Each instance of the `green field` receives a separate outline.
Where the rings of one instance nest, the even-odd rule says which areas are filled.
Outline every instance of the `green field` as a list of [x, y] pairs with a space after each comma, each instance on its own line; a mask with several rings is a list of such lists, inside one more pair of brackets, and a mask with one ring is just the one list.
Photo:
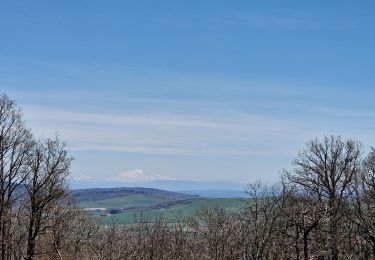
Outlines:
[[166, 200], [158, 197], [145, 195], [134, 195], [130, 196], [118, 197], [114, 198], [101, 200], [97, 201], [85, 202], [81, 203], [82, 208], [104, 208], [108, 209], [117, 208], [144, 207], [148, 207], [153, 206], [166, 201]]
[[[224, 198], [218, 199], [209, 198], [211, 199], [202, 198], [185, 201], [180, 201], [161, 207], [157, 198], [140, 195], [135, 196], [131, 196], [115, 198], [80, 204], [85, 208], [104, 208], [108, 209], [115, 208], [126, 208], [128, 204], [136, 207], [139, 206], [139, 208], [129, 209], [122, 213], [112, 215], [103, 217], [104, 222], [110, 222], [114, 221], [121, 224], [131, 223], [136, 219], [141, 217], [150, 221], [161, 216], [171, 221], [175, 220], [177, 218], [181, 218], [191, 216], [200, 209], [205, 208], [221, 208], [230, 211], [238, 211], [245, 205], [246, 201], [245, 199], [237, 198]], [[159, 207], [155, 207], [158, 203]]]

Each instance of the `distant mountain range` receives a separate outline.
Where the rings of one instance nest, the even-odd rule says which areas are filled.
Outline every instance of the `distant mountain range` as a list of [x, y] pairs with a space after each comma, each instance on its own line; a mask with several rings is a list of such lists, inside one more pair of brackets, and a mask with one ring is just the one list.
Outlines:
[[180, 192], [185, 194], [194, 195], [205, 198], [248, 198], [248, 196], [245, 191], [231, 190], [190, 190], [186, 191], [180, 191]]

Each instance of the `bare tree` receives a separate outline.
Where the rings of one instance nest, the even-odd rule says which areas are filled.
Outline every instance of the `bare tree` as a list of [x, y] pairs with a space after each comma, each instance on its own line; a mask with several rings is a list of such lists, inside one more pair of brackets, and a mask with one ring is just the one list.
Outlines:
[[66, 195], [66, 183], [72, 158], [68, 154], [65, 144], [60, 141], [58, 137], [39, 141], [32, 149], [32, 156], [28, 162], [30, 172], [27, 178], [25, 186], [27, 191], [29, 212], [28, 210], [28, 235], [26, 259], [30, 260], [34, 258], [35, 254], [36, 241], [37, 237], [48, 229], [52, 227], [51, 219], [51, 215], [55, 206]]
[[248, 184], [246, 192], [249, 196], [249, 200], [241, 220], [247, 225], [245, 229], [247, 232], [246, 236], [249, 238], [245, 244], [244, 259], [252, 259], [256, 260], [270, 257], [272, 245], [272, 241], [275, 237], [277, 224], [280, 216], [281, 210], [284, 206], [284, 199], [282, 187], [276, 185], [270, 186], [257, 182]]
[[330, 252], [331, 259], [339, 259], [339, 247], [338, 227], [343, 214], [341, 214], [345, 206], [346, 200], [350, 195], [350, 187], [353, 183], [360, 169], [361, 159], [361, 145], [356, 141], [349, 139], [344, 140], [339, 136], [329, 136], [320, 141], [318, 139], [310, 140], [303, 151], [299, 153], [298, 157], [294, 162], [295, 168], [293, 172], [287, 172], [286, 176], [289, 181], [295, 184], [298, 188], [303, 190], [314, 200], [324, 205], [327, 215], [327, 240]]
[[239, 218], [234, 218], [234, 215], [230, 214], [224, 210], [219, 208], [209, 209], [203, 209], [198, 210], [195, 220], [190, 222], [191, 227], [200, 234], [202, 237], [198, 244], [204, 245], [204, 250], [200, 251], [205, 258], [214, 259], [238, 259], [241, 252], [234, 242], [238, 240], [238, 234], [236, 226], [238, 225]]
[[[50, 213], [50, 231], [45, 235], [46, 239], [45, 243], [46, 253], [51, 259], [58, 259], [62, 260], [68, 253], [73, 246], [74, 234], [76, 227], [77, 229], [77, 224], [76, 220], [82, 215], [81, 211], [77, 206], [76, 202], [72, 196], [66, 196], [60, 200], [51, 208]], [[81, 229], [80, 231], [84, 233]]]
[[294, 248], [294, 252], [288, 253], [297, 259], [301, 259], [302, 252], [304, 260], [310, 259], [310, 254], [309, 254], [313, 247], [315, 252], [319, 251], [317, 245], [311, 245], [310, 243], [312, 234], [320, 231], [318, 229], [324, 216], [324, 207], [316, 201], [312, 200], [305, 194], [295, 189], [291, 189], [286, 193], [284, 193], [286, 204], [282, 211], [283, 218], [281, 222], [284, 228], [281, 232], [281, 235], [286, 239], [291, 239], [291, 243]]
[[371, 254], [375, 259], [375, 149], [373, 148], [369, 155], [365, 159], [363, 163], [363, 169], [360, 174], [356, 180], [355, 185], [353, 185], [354, 196], [352, 202], [353, 208], [352, 220], [358, 228], [358, 233], [367, 243], [363, 246], [371, 249], [369, 250], [362, 248], [362, 251], [368, 251], [368, 254]]
[[30, 148], [32, 145], [32, 136], [29, 129], [26, 128], [23, 120], [21, 111], [17, 107], [15, 102], [11, 100], [3, 93], [0, 97], [0, 241], [1, 259], [9, 259], [12, 245], [11, 240], [11, 235], [10, 230], [12, 222], [12, 212], [16, 198], [15, 197], [17, 190], [17, 188], [21, 186], [26, 176], [24, 170], [25, 164], [29, 154]]

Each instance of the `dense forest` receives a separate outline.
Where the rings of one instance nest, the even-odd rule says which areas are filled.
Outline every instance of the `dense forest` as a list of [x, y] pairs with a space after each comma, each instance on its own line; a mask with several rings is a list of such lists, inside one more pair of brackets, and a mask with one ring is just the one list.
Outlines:
[[25, 123], [21, 111], [13, 100], [4, 94], [0, 95], [0, 259], [173, 259], [375, 259], [375, 150], [367, 151], [358, 141], [337, 136], [327, 136], [321, 139], [311, 139], [297, 155], [290, 170], [282, 170], [278, 184], [268, 185], [257, 182], [247, 184], [248, 203], [239, 212], [228, 212], [222, 209], [202, 209], [190, 218], [176, 218], [173, 222], [160, 218], [154, 221], [138, 218], [131, 225], [107, 224], [81, 210], [70, 194], [68, 183], [72, 158], [68, 153], [66, 144], [58, 136], [39, 138], [35, 137]]

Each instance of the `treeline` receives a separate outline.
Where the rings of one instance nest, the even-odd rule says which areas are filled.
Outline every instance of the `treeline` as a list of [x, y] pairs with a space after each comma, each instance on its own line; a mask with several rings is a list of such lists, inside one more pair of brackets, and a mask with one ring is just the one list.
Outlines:
[[1, 94], [0, 99], [0, 259], [190, 259], [375, 259], [375, 150], [364, 153], [362, 145], [355, 140], [332, 136], [310, 140], [294, 160], [292, 170], [285, 170], [281, 173], [280, 182], [274, 185], [267, 185], [257, 182], [248, 185], [246, 191], [249, 197], [247, 206], [238, 212], [227, 212], [221, 209], [202, 209], [191, 218], [178, 218], [172, 222], [161, 217], [151, 222], [143, 219], [137, 219], [130, 225], [106, 224], [80, 210], [69, 194], [67, 183], [71, 160], [64, 143], [58, 137], [37, 139], [25, 125], [21, 113], [14, 101]]

